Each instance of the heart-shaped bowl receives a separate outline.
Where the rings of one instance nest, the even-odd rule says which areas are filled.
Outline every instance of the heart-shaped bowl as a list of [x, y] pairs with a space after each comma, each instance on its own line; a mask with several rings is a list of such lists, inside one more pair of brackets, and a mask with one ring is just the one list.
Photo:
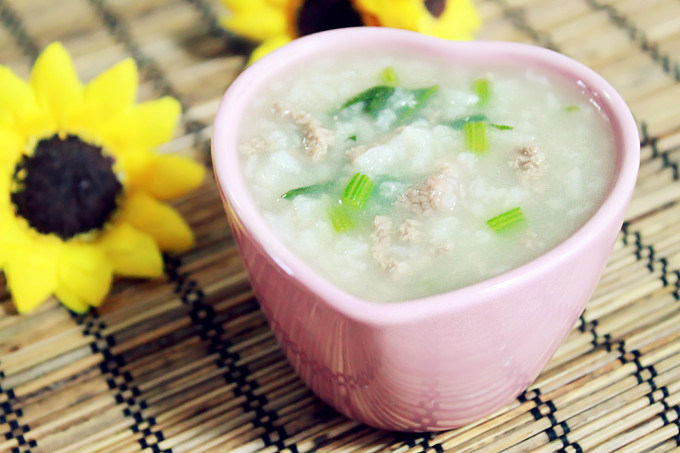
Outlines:
[[[639, 163], [640, 144], [636, 123], [620, 95], [601, 77], [582, 64], [548, 49], [508, 42], [452, 42], [407, 31], [366, 27], [328, 31], [298, 39], [251, 65], [231, 84], [221, 103], [214, 125], [213, 146], [214, 168], [230, 226], [258, 301], [281, 347], [300, 377], [320, 398], [349, 417], [379, 428], [407, 431], [434, 431], [457, 427], [479, 419], [504, 406], [526, 389], [535, 379], [572, 328], [594, 290], [619, 233], [636, 180]], [[563, 77], [577, 85], [607, 115], [615, 144], [613, 171], [602, 203], [580, 229], [538, 258], [493, 278], [463, 288], [425, 298], [391, 303], [378, 303], [358, 298], [335, 286], [295, 255], [277, 236], [256, 207], [242, 176], [237, 147], [247, 109], [271, 82], [303, 70], [310, 61], [348, 52], [359, 53], [366, 51], [388, 54], [404, 52], [456, 66], [489, 62], [528, 67]]]

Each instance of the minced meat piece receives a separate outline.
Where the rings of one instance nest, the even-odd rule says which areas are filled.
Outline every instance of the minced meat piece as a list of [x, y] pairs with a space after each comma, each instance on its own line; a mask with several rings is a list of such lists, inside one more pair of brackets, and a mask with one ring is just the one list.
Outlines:
[[536, 189], [540, 189], [540, 184], [537, 184], [537, 181], [543, 173], [546, 167], [544, 153], [536, 147], [532, 145], [528, 145], [517, 150], [515, 158], [509, 162], [510, 167], [517, 169], [520, 182], [525, 187]]
[[333, 132], [323, 127], [320, 122], [309, 113], [299, 110], [295, 110], [289, 107], [281, 105], [280, 103], [275, 103], [273, 107], [274, 112], [284, 117], [291, 118], [293, 122], [304, 130], [304, 146], [307, 153], [314, 161], [318, 161], [326, 155], [329, 147], [333, 144], [335, 138]]
[[421, 238], [422, 234], [420, 229], [421, 223], [413, 219], [407, 219], [399, 226], [398, 230], [401, 240], [405, 242], [417, 242]]
[[405, 267], [405, 263], [396, 259], [392, 252], [391, 238], [393, 227], [392, 222], [389, 218], [382, 216], [376, 216], [373, 222], [374, 230], [372, 236], [372, 245], [371, 252], [374, 259], [381, 268], [389, 272], [396, 272]]
[[452, 169], [446, 168], [441, 173], [431, 176], [421, 183], [411, 188], [400, 198], [400, 202], [406, 205], [409, 210], [416, 214], [431, 214], [436, 211], [451, 210], [454, 208], [462, 191], [457, 179], [456, 174]]

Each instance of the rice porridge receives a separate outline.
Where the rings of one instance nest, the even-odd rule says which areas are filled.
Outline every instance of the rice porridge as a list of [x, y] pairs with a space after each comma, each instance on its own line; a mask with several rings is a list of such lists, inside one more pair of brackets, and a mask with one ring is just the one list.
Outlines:
[[350, 293], [372, 301], [397, 301], [437, 294], [487, 279], [530, 261], [565, 240], [589, 218], [602, 202], [613, 173], [614, 144], [608, 119], [577, 85], [526, 67], [460, 66], [424, 61], [411, 56], [351, 56], [320, 60], [273, 84], [251, 105], [238, 141], [243, 174], [255, 203], [271, 228], [289, 248], [331, 282]]

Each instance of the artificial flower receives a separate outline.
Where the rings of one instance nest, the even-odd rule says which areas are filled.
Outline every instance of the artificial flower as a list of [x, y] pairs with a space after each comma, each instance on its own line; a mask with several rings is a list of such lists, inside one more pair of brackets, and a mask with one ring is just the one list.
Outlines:
[[470, 39], [481, 23], [479, 16], [470, 0], [222, 0], [231, 13], [223, 19], [223, 27], [260, 44], [251, 56], [251, 62], [297, 37], [325, 30], [364, 25], [407, 29], [447, 39], [462, 40]]
[[159, 276], [163, 271], [162, 251], [181, 252], [191, 247], [194, 239], [191, 230], [180, 214], [164, 201], [183, 195], [200, 185], [204, 175], [204, 167], [188, 159], [156, 153], [154, 148], [171, 139], [181, 110], [178, 101], [168, 97], [135, 105], [138, 80], [136, 64], [129, 58], [106, 71], [84, 86], [78, 78], [69, 55], [60, 43], [52, 43], [37, 59], [27, 83], [9, 69], [0, 65], [0, 269], [4, 271], [12, 298], [20, 314], [28, 312], [54, 295], [72, 311], [81, 313], [101, 304], [110, 289], [114, 275], [142, 278]]

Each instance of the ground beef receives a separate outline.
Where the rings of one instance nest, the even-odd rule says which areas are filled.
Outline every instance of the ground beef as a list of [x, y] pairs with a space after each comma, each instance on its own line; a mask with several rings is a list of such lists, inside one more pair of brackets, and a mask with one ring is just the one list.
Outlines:
[[329, 147], [333, 144], [335, 138], [333, 132], [323, 127], [320, 122], [309, 113], [286, 106], [276, 102], [273, 107], [274, 112], [284, 117], [289, 118], [304, 131], [304, 145], [306, 152], [314, 161], [318, 161], [326, 155]]
[[400, 239], [405, 242], [416, 242], [421, 239], [422, 235], [420, 222], [413, 219], [407, 219], [399, 226], [398, 230]]
[[270, 150], [272, 146], [271, 140], [266, 139], [259, 137], [255, 137], [245, 142], [241, 147], [241, 152], [246, 155], [262, 154]]
[[543, 186], [538, 181], [546, 169], [545, 157], [544, 153], [534, 146], [530, 145], [517, 149], [514, 159], [509, 162], [510, 167], [517, 169], [520, 182], [522, 186], [536, 190], [540, 190]]
[[399, 202], [404, 205], [412, 212], [416, 214], [431, 214], [437, 211], [452, 210], [455, 206], [462, 192], [456, 173], [452, 168], [446, 168], [441, 172], [428, 178], [423, 182], [411, 188], [400, 198]]
[[376, 216], [373, 222], [372, 245], [371, 249], [372, 257], [381, 268], [389, 272], [397, 272], [405, 267], [405, 263], [395, 258], [392, 252], [392, 244], [391, 239], [393, 231], [393, 226], [392, 222], [389, 218], [382, 216]]

